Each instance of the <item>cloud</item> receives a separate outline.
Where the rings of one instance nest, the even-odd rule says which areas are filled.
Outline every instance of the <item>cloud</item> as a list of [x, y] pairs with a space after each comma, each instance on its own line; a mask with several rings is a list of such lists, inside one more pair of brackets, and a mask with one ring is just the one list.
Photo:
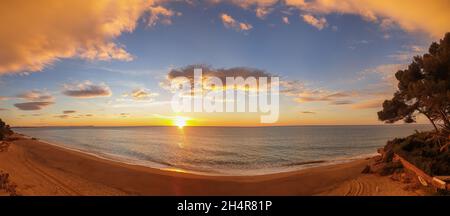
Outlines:
[[349, 46], [347, 47], [350, 49], [354, 50], [361, 46], [369, 44], [370, 42], [366, 40], [355, 40], [351, 41]]
[[198, 68], [202, 68], [202, 73], [204, 77], [213, 76], [220, 78], [222, 81], [226, 81], [226, 77], [241, 77], [245, 78], [249, 77], [253, 77], [257, 78], [262, 77], [270, 77], [274, 75], [263, 70], [245, 67], [222, 68], [218, 69], [205, 65], [188, 65], [188, 66], [176, 69], [169, 70], [168, 76], [167, 74], [168, 79], [172, 79], [181, 76], [186, 77], [193, 80], [194, 76], [194, 69]]
[[17, 98], [19, 98], [30, 102], [22, 103], [18, 103], [14, 104], [14, 106], [21, 110], [29, 111], [30, 110], [40, 110], [50, 105], [54, 104], [54, 97], [49, 93], [44, 91], [36, 90], [31, 90], [33, 91], [28, 91], [17, 95]]
[[330, 105], [340, 106], [341, 105], [351, 105], [344, 108], [359, 109], [377, 109], [381, 107], [381, 105], [385, 98], [391, 97], [396, 88], [397, 83], [394, 76], [395, 72], [404, 67], [404, 65], [398, 64], [387, 64], [364, 70], [360, 75], [361, 77], [356, 80], [359, 81], [363, 79], [376, 77], [379, 82], [372, 83], [362, 88], [354, 90], [336, 91], [324, 88], [313, 88], [303, 82], [296, 80], [282, 81], [280, 84], [281, 88], [280, 93], [290, 97], [296, 102], [301, 103], [326, 103]]
[[321, 30], [327, 26], [327, 20], [324, 18], [323, 17], [318, 19], [313, 16], [309, 14], [305, 14], [307, 15], [302, 15], [303, 20], [307, 23], [315, 27], [320, 30]]
[[[382, 80], [383, 85], [370, 86], [366, 88], [356, 90], [340, 91], [334, 91], [321, 88], [317, 89], [311, 88], [299, 81], [284, 81], [281, 85], [282, 89], [280, 92], [285, 95], [293, 98], [294, 101], [298, 103], [315, 103], [317, 102], [326, 103], [330, 105], [339, 106], [352, 105], [347, 108], [356, 109], [372, 109], [379, 108], [386, 97], [391, 97], [393, 92], [392, 88], [386, 88], [386, 81]], [[380, 66], [376, 71], [369, 71], [378, 76], [381, 73], [389, 73], [391, 65], [386, 67]], [[391, 85], [388, 82], [388, 87]]]
[[241, 23], [243, 22], [239, 23], [239, 26], [240, 30], [245, 31], [251, 30], [253, 28], [251, 24], [245, 23]]
[[62, 114], [72, 114], [77, 112], [74, 110], [66, 110], [62, 112], [64, 113]]
[[[256, 8], [274, 8], [278, 3], [288, 8], [296, 8], [305, 14], [315, 15], [342, 14], [348, 14], [361, 16], [365, 20], [379, 24], [382, 30], [387, 30], [398, 26], [408, 32], [414, 32], [418, 31], [425, 32], [437, 39], [442, 37], [450, 28], [450, 2], [447, 0], [435, 0], [431, 1], [413, 0], [317, 0], [250, 0], [246, 1], [238, 0], [228, 0], [227, 2], [238, 6], [245, 9]], [[225, 2], [222, 0], [209, 0], [209, 2]]]
[[335, 101], [336, 99], [348, 97], [347, 95], [343, 96], [339, 96], [340, 93], [335, 93], [327, 95], [323, 95], [322, 91], [318, 90], [317, 91], [307, 92], [305, 92], [297, 96], [295, 100], [298, 102], [317, 102], [330, 101], [330, 103], [336, 105]]
[[182, 14], [180, 13], [174, 12], [174, 11], [159, 5], [158, 6], [150, 7], [149, 10], [149, 15], [147, 19], [147, 25], [151, 27], [155, 26], [158, 22], [161, 22], [163, 24], [168, 25], [172, 24], [171, 16], [172, 17], [176, 15], [180, 16]]
[[404, 62], [411, 61], [413, 58], [415, 56], [424, 54], [426, 52], [426, 48], [418, 45], [405, 45], [407, 46], [403, 46], [403, 49], [392, 54], [387, 57], [389, 57], [395, 60], [400, 62]]
[[336, 105], [345, 105], [352, 104], [355, 102], [348, 100], [336, 100], [338, 101], [333, 101], [329, 104]]
[[149, 90], [142, 88], [141, 88], [133, 90], [129, 95], [128, 94], [124, 96], [128, 96], [129, 96], [136, 100], [151, 100], [155, 98], [155, 97], [159, 95], [158, 93], [150, 92]]
[[392, 19], [386, 18], [387, 19], [383, 19], [380, 23], [380, 25], [381, 29], [385, 31], [395, 28], [395, 23]]
[[380, 84], [387, 85], [388, 85], [395, 89], [397, 88], [398, 81], [395, 77], [395, 73], [399, 70], [406, 67], [406, 65], [402, 64], [384, 64], [373, 68], [366, 69], [360, 73], [360, 78], [358, 79], [364, 79], [369, 76], [371, 75], [375, 75], [381, 78], [382, 83]]
[[229, 28], [234, 29], [237, 31], [248, 31], [252, 29], [253, 27], [252, 25], [248, 23], [240, 22], [236, 20], [228, 14], [222, 13], [220, 16], [221, 19], [225, 27]]
[[353, 105], [352, 106], [353, 109], [376, 109], [374, 108], [380, 109], [382, 108], [382, 104], [384, 100], [385, 99], [373, 99], [371, 100], [363, 101], [355, 104]]
[[334, 91], [326, 89], [320, 88], [312, 88], [297, 80], [293, 80], [289, 81], [284, 81], [280, 82], [281, 90], [279, 92], [287, 96], [292, 97], [295, 102], [300, 103], [326, 102], [330, 105], [343, 105], [354, 104], [354, 101], [364, 100], [368, 97], [382, 97], [386, 95], [385, 93], [374, 92], [373, 90], [367, 89], [362, 89], [355, 91]]
[[227, 0], [208, 0], [209, 3], [217, 4], [222, 2], [231, 4], [236, 5], [244, 9], [250, 10], [250, 9], [254, 10], [258, 18], [265, 18], [265, 16], [271, 12], [273, 8], [272, 8], [279, 0]]
[[74, 84], [66, 84], [64, 85], [64, 89], [62, 93], [67, 96], [75, 97], [80, 98], [85, 98], [104, 97], [108, 97], [112, 95], [112, 93], [110, 89], [105, 83], [95, 84], [90, 81], [83, 81], [85, 82]]
[[130, 113], [120, 113], [119, 116], [125, 118], [129, 117], [130, 115]]
[[55, 104], [52, 102], [27, 102], [25, 103], [18, 103], [14, 104], [14, 106], [21, 110], [28, 111], [36, 110], [40, 110], [50, 105]]
[[350, 95], [346, 93], [339, 92], [335, 93], [331, 93], [327, 91], [323, 90], [314, 90], [316, 91], [307, 92], [307, 91], [302, 93], [298, 96], [296, 100], [299, 102], [314, 102], [327, 101], [331, 101], [331, 104], [340, 104], [338, 103], [334, 103], [337, 101], [333, 101], [342, 98], [350, 97]]
[[305, 102], [330, 102], [330, 104], [337, 105], [341, 105], [340, 101], [342, 101], [342, 99], [347, 98], [353, 97], [353, 94], [344, 92], [334, 92], [327, 90], [320, 89], [314, 90], [313, 90], [305, 88], [296, 93], [291, 92], [287, 95], [294, 96], [294, 100], [300, 103]]
[[57, 115], [53, 117], [57, 118], [66, 119], [70, 117], [69, 115]]
[[257, 17], [261, 19], [264, 19], [267, 15], [273, 11], [273, 6], [280, 0], [244, 0], [246, 1], [240, 0], [209, 0], [210, 3], [217, 4], [221, 2], [229, 3], [237, 6], [247, 10], [254, 10]]
[[110, 106], [114, 108], [148, 108], [156, 106], [165, 107], [170, 106], [171, 102], [171, 100], [160, 101], [152, 100], [143, 100], [125, 99], [120, 98], [113, 101], [111, 101]]
[[130, 61], [134, 57], [126, 51], [124, 46], [114, 40], [125, 32], [131, 32], [136, 28], [137, 22], [143, 14], [149, 14], [149, 24], [153, 24], [159, 20], [166, 24], [168, 21], [167, 17], [173, 15], [171, 11], [156, 5], [162, 1], [150, 0], [101, 0], [91, 1], [65, 0], [63, 4], [60, 0], [39, 0], [30, 2], [14, 1], [3, 1], [0, 10], [0, 46], [2, 50], [0, 54], [0, 74], [11, 73], [41, 71], [47, 66], [52, 64], [59, 59], [76, 57], [91, 60], [119, 60]]
[[[170, 70], [165, 80], [159, 83], [160, 87], [173, 93], [177, 92], [185, 97], [195, 97], [196, 94], [206, 94], [209, 92], [231, 90], [241, 92], [246, 92], [252, 95], [257, 94], [260, 90], [260, 78], [266, 78], [267, 82], [261, 84], [267, 84], [266, 90], [270, 91], [271, 86], [274, 85], [281, 86], [281, 83], [277, 82], [272, 82], [274, 77], [280, 78], [278, 76], [259, 69], [243, 67], [223, 68], [215, 68], [205, 65], [190, 65], [185, 67]], [[206, 85], [202, 85], [202, 88], [195, 88], [198, 77], [194, 77], [194, 69], [202, 68], [202, 76], [203, 82], [207, 83]], [[240, 82], [238, 83], [233, 83], [227, 82], [227, 79], [232, 79]], [[184, 86], [183, 87], [180, 92], [180, 86]], [[217, 85], [212, 84], [218, 82]], [[212, 83], [208, 81], [214, 81]]]
[[316, 112], [310, 111], [302, 111], [301, 114], [316, 114]]
[[257, 7], [257, 8], [261, 7], [265, 8], [270, 7], [277, 3], [280, 0], [244, 0], [246, 1], [240, 0], [209, 0], [209, 2], [217, 4], [217, 3], [224, 2], [230, 3], [238, 6], [242, 8], [247, 9], [253, 7]]
[[271, 9], [262, 7], [257, 8], [255, 9], [256, 15], [258, 18], [263, 19], [271, 12]]
[[191, 81], [191, 86], [194, 86], [194, 69], [201, 68], [202, 72], [203, 79], [208, 79], [208, 77], [215, 77], [219, 78], [225, 87], [227, 77], [231, 77], [235, 78], [237, 77], [241, 77], [245, 79], [249, 77], [254, 77], [257, 81], [261, 77], [268, 77], [268, 83], [270, 86], [270, 77], [276, 76], [263, 70], [251, 68], [244, 67], [222, 68], [218, 69], [205, 65], [188, 65], [188, 66], [180, 68], [173, 69], [168, 72], [166, 79], [162, 82], [160, 84], [161, 87], [167, 90], [171, 90], [171, 81], [178, 77], [184, 77]]
[[[324, 15], [333, 13], [344, 14], [351, 14], [358, 15], [371, 22], [379, 23], [380, 25], [392, 27], [393, 23], [399, 26], [403, 29], [410, 32], [419, 31], [423, 31], [436, 38], [441, 38], [450, 28], [450, 4], [449, 0], [421, 1], [423, 0], [398, 0], [394, 1], [388, 0], [313, 0], [309, 1], [301, 0], [285, 0], [285, 5], [295, 7], [304, 12]], [[388, 18], [390, 23], [386, 23]]]
[[[60, 59], [69, 58], [79, 58], [93, 60], [119, 60], [130, 61], [134, 57], [116, 40], [124, 33], [133, 32], [140, 18], [146, 19], [148, 25], [153, 26], [158, 22], [165, 24], [171, 24], [171, 18], [180, 14], [164, 6], [165, 1], [159, 0], [102, 0], [85, 2], [76, 0], [66, 0], [63, 5], [57, 0], [39, 0], [24, 4], [20, 1], [9, 1], [3, 2], [0, 8], [0, 46], [3, 50], [0, 54], [0, 74], [11, 73], [40, 71]], [[378, 24], [383, 31], [398, 27], [410, 32], [423, 31], [436, 38], [441, 38], [450, 28], [450, 2], [446, 0], [437, 0], [425, 2], [420, 0], [315, 0], [251, 0], [247, 1], [235, 0], [226, 1], [220, 0], [209, 0], [216, 3], [223, 2], [234, 4], [244, 9], [255, 10], [257, 16], [263, 18], [276, 7], [291, 8], [295, 8], [299, 10], [304, 20], [319, 29], [325, 28], [327, 24], [325, 16], [329, 14], [348, 14], [362, 16], [365, 20]], [[222, 14], [221, 18], [225, 26], [240, 31], [249, 31], [254, 27], [250, 24], [238, 21], [227, 14]], [[11, 29], [11, 23], [14, 23], [14, 29]], [[385, 33], [385, 38], [389, 38], [389, 34]], [[400, 59], [403, 55], [397, 55]]]
[[290, 96], [294, 96], [298, 94], [306, 89], [306, 85], [302, 82], [297, 80], [291, 80], [287, 81], [285, 80], [281, 80], [280, 83], [281, 88], [279, 92]]
[[37, 90], [34, 90], [26, 92], [17, 95], [18, 98], [30, 101], [53, 101], [54, 99], [54, 98], [50, 93], [43, 91]]

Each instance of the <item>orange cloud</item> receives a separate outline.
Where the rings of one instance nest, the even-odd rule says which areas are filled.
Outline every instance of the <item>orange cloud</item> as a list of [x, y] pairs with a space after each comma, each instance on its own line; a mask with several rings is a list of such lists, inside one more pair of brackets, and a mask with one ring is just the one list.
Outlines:
[[228, 3], [239, 6], [240, 7], [247, 10], [254, 10], [255, 13], [258, 18], [263, 19], [274, 10], [272, 6], [278, 2], [280, 0], [244, 0], [246, 1], [240, 0], [208, 0], [209, 3], [215, 4], [222, 3], [220, 2]]
[[328, 101], [331, 103], [329, 104], [338, 105], [342, 105], [344, 101], [346, 102], [349, 100], [340, 100], [343, 99], [352, 97], [352, 94], [348, 93], [340, 92], [331, 92], [327, 90], [313, 90], [305, 89], [299, 93], [295, 95], [295, 94], [292, 96], [296, 96], [295, 101], [300, 102], [298, 103], [309, 102], [321, 102]]
[[352, 106], [353, 109], [380, 109], [382, 108], [382, 104], [384, 100], [385, 99], [372, 99], [374, 100], [369, 100], [357, 103]]
[[[293, 7], [297, 8], [303, 12], [314, 15], [321, 15], [334, 13], [345, 14], [351, 14], [358, 15], [369, 21], [379, 23], [382, 29], [390, 28], [395, 25], [398, 25], [406, 31], [422, 31], [427, 33], [436, 38], [441, 38], [450, 28], [450, 1], [446, 0], [435, 0], [431, 1], [415, 0], [248, 0], [244, 1], [240, 0], [229, 0], [228, 2], [236, 5], [245, 9], [256, 8], [256, 12], [261, 11], [269, 11], [279, 3], [281, 3], [289, 7]], [[226, 2], [222, 0], [209, 0], [215, 3]]]
[[58, 118], [65, 119], [71, 117], [68, 115], [57, 115], [53, 117]]
[[1, 2], [0, 11], [0, 75], [6, 73], [39, 71], [59, 59], [75, 57], [92, 60], [109, 60], [113, 59], [129, 61], [133, 58], [122, 46], [113, 40], [125, 32], [131, 32], [135, 29], [137, 21], [145, 12], [150, 10], [150, 20], [155, 23], [159, 15], [166, 16], [170, 14], [161, 7], [154, 6], [155, 0], [102, 0], [90, 1], [68, 0], [63, 1], [57, 0], [37, 0], [33, 1], [13, 0], [6, 0]]
[[316, 114], [316, 112], [310, 111], [302, 111], [301, 114]]
[[130, 95], [134, 100], [152, 100], [160, 94], [152, 92], [151, 92], [148, 90], [143, 88], [140, 88], [133, 90]]
[[148, 23], [148, 26], [155, 26], [158, 22], [159, 21], [164, 24], [168, 25], [172, 23], [171, 17], [172, 17], [175, 15], [181, 15], [181, 13], [177, 13], [172, 10], [165, 8], [161, 6], [155, 6], [149, 8], [149, 15], [147, 23]]
[[309, 24], [315, 27], [320, 30], [321, 30], [327, 26], [327, 20], [324, 18], [322, 18], [318, 19], [311, 15], [307, 14], [302, 16], [304, 21]]
[[238, 6], [242, 8], [247, 9], [252, 7], [261, 8], [268, 8], [280, 1], [278, 0], [244, 0], [246, 1], [240, 0], [207, 0], [211, 3], [216, 4], [223, 2], [230, 3]]
[[54, 98], [50, 93], [42, 91], [37, 90], [33, 90], [31, 91], [25, 92], [18, 95], [16, 96], [19, 98], [30, 101], [53, 101], [54, 99]]
[[[450, 1], [446, 0], [423, 1], [421, 0], [352, 0], [314, 0], [310, 1], [300, 0], [285, 0], [286, 5], [296, 7], [303, 11], [315, 14], [328, 14], [333, 13], [352, 14], [359, 15], [369, 21], [380, 23], [381, 27], [392, 26], [392, 21], [407, 31], [423, 31], [428, 33], [432, 36], [438, 38], [442, 37], [450, 28]], [[389, 21], [385, 20], [387, 17]]]
[[[266, 8], [264, 7], [269, 7], [273, 5], [279, 1], [277, 0], [244, 0], [246, 1], [238, 0], [228, 0], [228, 2], [230, 2], [239, 6], [243, 8], [248, 8], [252, 6], [261, 7]], [[213, 1], [220, 2], [220, 0], [211, 0]]]
[[220, 17], [225, 27], [234, 29], [238, 31], [247, 31], [253, 28], [251, 24], [246, 23], [237, 21], [232, 17], [230, 15], [223, 13]]
[[382, 82], [379, 84], [383, 84], [384, 89], [389, 90], [389, 94], [386, 95], [390, 95], [397, 89], [398, 81], [395, 77], [395, 74], [397, 71], [407, 67], [406, 65], [400, 64], [383, 64], [385, 65], [380, 65], [376, 67], [363, 70], [360, 74], [359, 80], [360, 79], [364, 79], [368, 76], [373, 75], [377, 75], [381, 78]]

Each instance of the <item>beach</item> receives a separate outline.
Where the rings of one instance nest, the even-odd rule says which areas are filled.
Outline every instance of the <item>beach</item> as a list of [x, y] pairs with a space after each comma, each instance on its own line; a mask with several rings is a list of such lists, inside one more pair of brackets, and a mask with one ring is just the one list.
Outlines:
[[[362, 171], [374, 158], [361, 159], [341, 164], [316, 167], [297, 171], [265, 175], [247, 176], [212, 176], [187, 173], [175, 170], [163, 170], [141, 166], [127, 164], [101, 158], [27, 138], [16, 134], [16, 140], [10, 141], [8, 146], [0, 153], [0, 171], [8, 173], [10, 183], [18, 195], [258, 195], [390, 195], [422, 195], [417, 192], [404, 190], [404, 185], [386, 176], [381, 176], [373, 174], [362, 174]], [[2, 190], [0, 195], [8, 195], [8, 191]]]

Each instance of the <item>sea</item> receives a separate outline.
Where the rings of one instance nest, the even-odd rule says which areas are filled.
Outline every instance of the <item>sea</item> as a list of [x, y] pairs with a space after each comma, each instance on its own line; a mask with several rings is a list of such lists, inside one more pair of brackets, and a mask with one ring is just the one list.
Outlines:
[[185, 127], [181, 128], [168, 126], [134, 127], [49, 127], [27, 128], [13, 128], [17, 132], [51, 144], [110, 160], [160, 169], [208, 175], [230, 175], [234, 176], [251, 175], [259, 175], [293, 171], [311, 167], [342, 163], [373, 156], [377, 154], [377, 149], [384, 146], [387, 141], [397, 137], [404, 137], [418, 131], [424, 131], [433, 129], [429, 125], [413, 124], [395, 125], [315, 126], [240, 127]]

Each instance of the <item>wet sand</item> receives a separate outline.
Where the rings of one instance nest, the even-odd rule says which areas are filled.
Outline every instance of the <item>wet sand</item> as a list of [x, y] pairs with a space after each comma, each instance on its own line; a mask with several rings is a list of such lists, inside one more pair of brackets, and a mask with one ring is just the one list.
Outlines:
[[[10, 142], [6, 149], [0, 152], [0, 170], [9, 174], [9, 182], [19, 195], [419, 195], [414, 192], [403, 190], [403, 185], [386, 177], [379, 176], [374, 174], [361, 174], [361, 170], [374, 159], [364, 159], [342, 164], [311, 168], [298, 171], [275, 174], [255, 176], [209, 176], [162, 170], [112, 161], [30, 139], [15, 135], [18, 139]], [[8, 191], [0, 188], [0, 195], [8, 195]]]

